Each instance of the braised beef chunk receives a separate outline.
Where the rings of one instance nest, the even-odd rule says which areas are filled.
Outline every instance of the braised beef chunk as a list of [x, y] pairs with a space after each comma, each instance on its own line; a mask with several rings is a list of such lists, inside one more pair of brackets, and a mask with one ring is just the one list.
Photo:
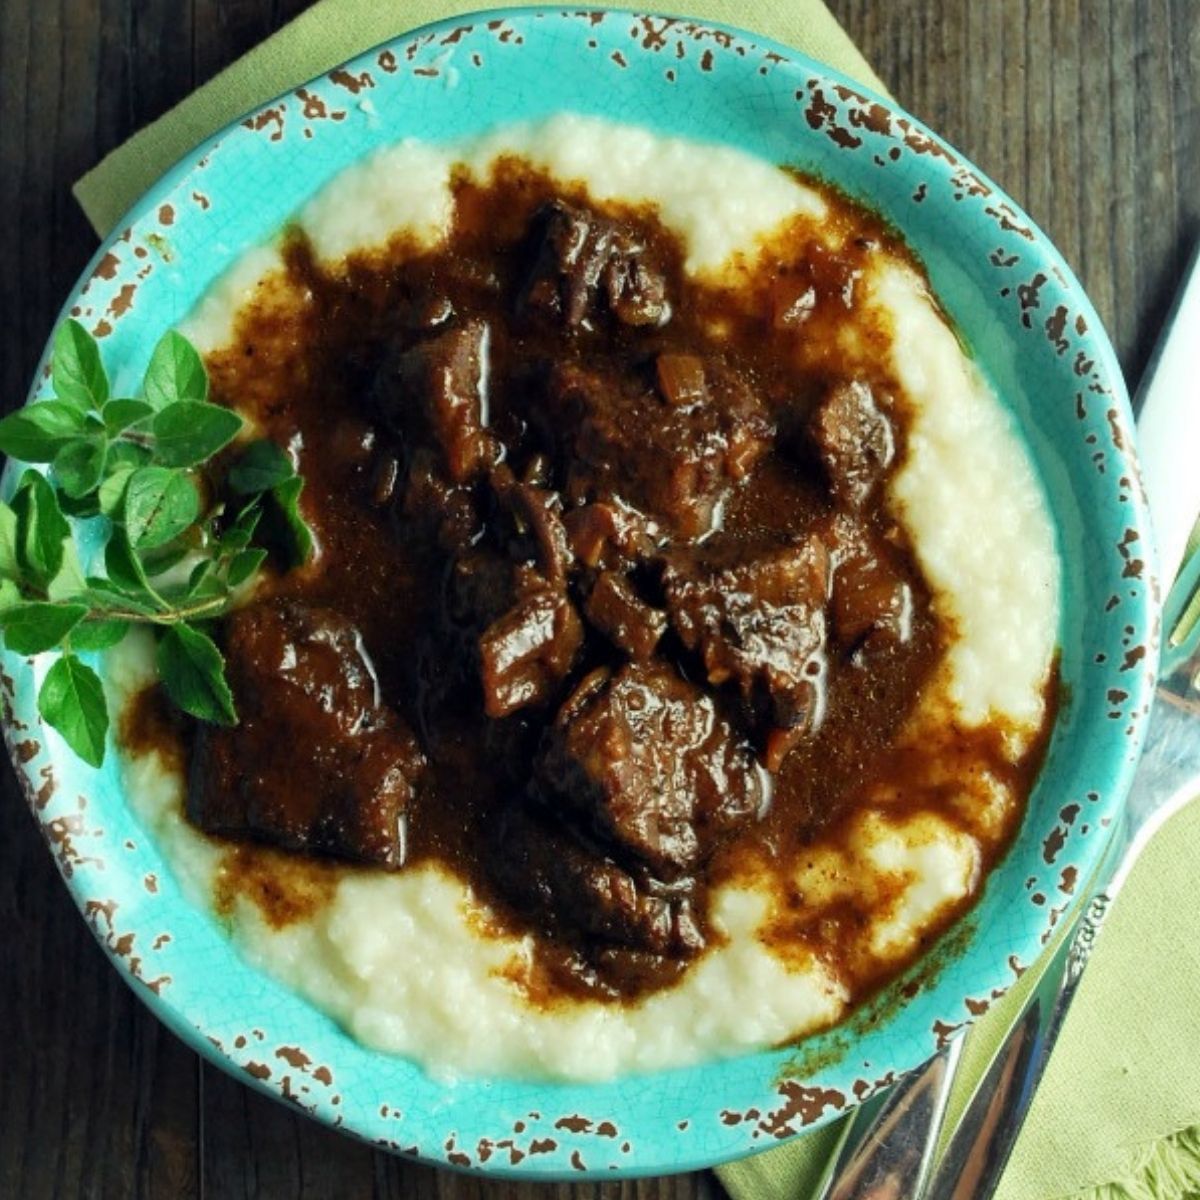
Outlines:
[[376, 378], [372, 396], [373, 406], [386, 426], [403, 437], [417, 441], [430, 437], [440, 452], [442, 465], [452, 483], [461, 484], [491, 467], [498, 455], [496, 439], [486, 430], [489, 328], [486, 322], [473, 318], [395, 353], [385, 361]]
[[874, 646], [896, 645], [907, 641], [911, 634], [914, 601], [911, 586], [881, 557], [868, 552], [839, 562], [834, 581], [832, 601], [833, 624], [838, 639], [843, 645], [854, 646], [868, 639]]
[[661, 353], [656, 358], [656, 378], [660, 394], [666, 402], [674, 407], [687, 407], [705, 402], [708, 397], [704, 360], [695, 355], [675, 353]]
[[[482, 524], [475, 497], [470, 486], [451, 483], [444, 474], [437, 454], [428, 448], [418, 447], [410, 456], [404, 488], [400, 502], [401, 514], [411, 530], [422, 530], [436, 541], [443, 551], [452, 553], [464, 550], [478, 539]], [[399, 482], [393, 481], [388, 498]]]
[[569, 511], [563, 516], [571, 552], [586, 567], [595, 568], [603, 564], [630, 565], [646, 561], [654, 552], [661, 533], [656, 523], [639, 512], [619, 503], [594, 502]]
[[820, 538], [811, 534], [796, 545], [779, 548], [722, 568], [706, 568], [683, 556], [667, 556], [662, 574], [671, 623], [685, 647], [699, 654], [708, 682], [717, 687], [730, 683], [758, 708], [765, 708], [769, 723], [784, 728], [814, 728], [819, 722], [823, 702], [824, 680], [825, 606], [829, 589], [829, 553]]
[[718, 712], [712, 698], [664, 664], [629, 664], [598, 688], [592, 680], [583, 685], [587, 690], [565, 703], [535, 769], [535, 787], [552, 811], [562, 811], [589, 834], [609, 846], [616, 861], [645, 868], [661, 879], [677, 879], [704, 861], [727, 833], [760, 812], [765, 800], [762, 781], [744, 747], [738, 743], [728, 722]]
[[641, 881], [598, 849], [550, 817], [520, 804], [513, 806], [502, 821], [494, 865], [499, 885], [519, 908], [532, 911], [548, 933], [560, 935], [575, 930], [602, 941], [661, 954], [686, 957], [703, 948], [704, 939], [685, 889], [681, 895], [656, 894], [653, 881]]
[[376, 507], [384, 508], [390, 505], [395, 499], [401, 478], [401, 461], [395, 454], [385, 454], [376, 460], [371, 475], [371, 501]]
[[854, 381], [839, 384], [830, 389], [814, 415], [811, 432], [827, 474], [828, 483], [836, 501], [855, 509], [861, 508], [874, 493], [895, 457], [895, 437], [890, 420], [879, 404], [871, 388], [864, 382]]
[[667, 626], [666, 614], [648, 604], [638, 596], [627, 576], [605, 570], [598, 577], [586, 601], [585, 614], [590, 624], [605, 635], [619, 648], [635, 659], [643, 660], [650, 658]]
[[478, 644], [485, 713], [492, 718], [504, 717], [524, 707], [551, 700], [557, 687], [570, 671], [583, 640], [583, 625], [563, 589], [533, 577], [520, 588], [515, 604], [482, 632]]
[[411, 732], [398, 716], [379, 702], [373, 670], [354, 627], [333, 611], [292, 602], [266, 602], [240, 610], [227, 621], [225, 654], [240, 721], [234, 728], [205, 727], [193, 749], [188, 800], [189, 818], [209, 832], [251, 836], [289, 848], [323, 852], [397, 868], [404, 863], [406, 812], [426, 763]]
[[537, 250], [533, 267], [518, 304], [522, 309], [557, 316], [570, 328], [592, 322], [603, 308], [628, 326], [660, 326], [671, 317], [666, 280], [660, 268], [649, 260], [645, 248], [634, 229], [597, 213], [562, 201], [553, 201], [537, 216]]
[[663, 522], [681, 539], [695, 539], [707, 533], [729, 488], [746, 477], [769, 447], [773, 430], [764, 408], [740, 374], [718, 364], [708, 364], [707, 400], [693, 405], [672, 405], [632, 374], [608, 366], [586, 367], [576, 363], [561, 363], [552, 371], [548, 387], [546, 419], [566, 466], [566, 494], [572, 503], [617, 499]]
[[518, 559], [531, 558], [545, 578], [557, 584], [564, 584], [572, 558], [567, 531], [563, 522], [561, 497], [556, 492], [524, 482], [517, 482], [508, 468], [503, 464], [492, 473], [492, 486], [501, 504], [512, 518], [510, 552]]
[[446, 584], [445, 617], [448, 625], [470, 637], [475, 636], [503, 614], [515, 601], [517, 592], [514, 565], [508, 557], [489, 547], [480, 545], [459, 554], [450, 564]]

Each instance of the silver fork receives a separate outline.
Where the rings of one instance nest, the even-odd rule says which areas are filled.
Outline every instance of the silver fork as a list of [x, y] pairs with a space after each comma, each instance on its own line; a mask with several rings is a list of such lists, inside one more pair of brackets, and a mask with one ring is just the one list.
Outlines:
[[1166, 820], [1200, 790], [1200, 544], [1188, 543], [1200, 505], [1200, 474], [1194, 468], [1194, 451], [1200, 443], [1200, 404], [1195, 403], [1195, 342], [1200, 333], [1200, 246], [1191, 261], [1137, 398], [1140, 449], [1164, 576], [1178, 565], [1188, 544], [1188, 555], [1164, 606], [1161, 666], [1146, 746], [1121, 817], [1095, 878], [1100, 881], [1056, 950], [973, 1095], [935, 1171], [932, 1164], [962, 1042], [956, 1040], [899, 1082], [892, 1092], [867, 1104], [850, 1118], [813, 1200], [915, 1200], [987, 1200], [998, 1184], [1105, 917], [1141, 851]]

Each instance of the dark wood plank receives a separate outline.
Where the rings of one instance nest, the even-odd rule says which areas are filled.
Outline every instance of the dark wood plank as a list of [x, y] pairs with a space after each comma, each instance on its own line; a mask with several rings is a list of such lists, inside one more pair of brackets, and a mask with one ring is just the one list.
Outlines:
[[[543, 1186], [491, 1183], [404, 1163], [334, 1135], [208, 1067], [157, 1024], [118, 980], [75, 912], [7, 768], [0, 775], [0, 1173], [0, 1196], [278, 1197], [558, 1200], [708, 1200], [721, 1194], [710, 1174], [605, 1185]], [[1200, 31], [1196, 0], [892, 0], [831, 0], [831, 6], [895, 94], [1007, 189], [1051, 235], [1090, 291], [1131, 379], [1140, 373], [1200, 222]], [[70, 183], [96, 160], [306, 6], [306, 0], [0, 0], [0, 404], [18, 404], [62, 299], [96, 243], [69, 194]]]

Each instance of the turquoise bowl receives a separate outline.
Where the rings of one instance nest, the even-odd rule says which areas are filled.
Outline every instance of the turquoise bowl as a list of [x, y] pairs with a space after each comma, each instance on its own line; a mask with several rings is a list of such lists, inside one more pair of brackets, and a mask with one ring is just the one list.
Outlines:
[[[1142, 739], [1156, 659], [1156, 591], [1128, 403], [1113, 353], [1092, 307], [1059, 254], [1014, 203], [956, 152], [895, 105], [794, 51], [753, 35], [685, 20], [625, 13], [516, 9], [429, 26], [369, 52], [223, 130], [167, 173], [109, 237], [63, 308], [97, 333], [120, 395], [136, 385], [154, 344], [246, 246], [268, 239], [326, 180], [373, 149], [407, 136], [446, 142], [505, 122], [572, 110], [644, 125], [659, 132], [724, 143], [828, 179], [892, 220], [924, 262], [945, 308], [1023, 430], [1050, 500], [1065, 574], [1060, 664], [1066, 686], [1048, 757], [1016, 842], [987, 882], [981, 901], [918, 966], [844, 1026], [802, 1043], [693, 1067], [580, 1087], [500, 1079], [433, 1080], [412, 1062], [366, 1050], [319, 1011], [239, 960], [214, 917], [187, 904], [151, 838], [124, 802], [113, 749], [102, 771], [86, 769], [37, 718], [34, 695], [51, 659], [4, 655], [8, 745], [37, 818], [82, 913], [122, 974], [163, 1022], [208, 1059], [261, 1090], [376, 1145], [463, 1169], [545, 1178], [680, 1171], [735, 1158], [827, 1121], [911, 1069], [995, 1000], [1035, 958], [1096, 864], [1122, 805]], [[44, 362], [31, 395], [48, 388]]]

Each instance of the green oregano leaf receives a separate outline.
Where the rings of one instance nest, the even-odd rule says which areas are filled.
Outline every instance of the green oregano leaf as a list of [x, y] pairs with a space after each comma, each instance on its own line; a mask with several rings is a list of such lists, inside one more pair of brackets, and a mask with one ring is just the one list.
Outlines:
[[76, 499], [69, 497], [61, 489], [57, 492], [61, 510], [65, 516], [80, 519], [86, 519], [94, 517], [100, 514], [98, 498], [98, 493], [94, 491]]
[[204, 462], [233, 440], [242, 427], [242, 419], [233, 411], [218, 405], [195, 401], [181, 401], [162, 408], [153, 419], [152, 430], [155, 440], [154, 458], [163, 465], [173, 467], [189, 467]]
[[57, 397], [85, 412], [90, 408], [100, 408], [109, 397], [109, 386], [97, 343], [90, 333], [77, 320], [69, 319], [61, 324], [55, 332], [52, 353], [52, 380]]
[[[119, 592], [154, 604], [155, 594], [149, 584], [144, 565], [130, 544], [127, 532], [119, 527], [114, 529], [105, 549], [105, 568], [109, 584]], [[88, 581], [91, 586], [95, 586], [94, 581]]]
[[151, 549], [171, 541], [196, 521], [200, 511], [200, 497], [194, 481], [182, 471], [156, 466], [140, 468], [132, 474], [126, 486], [123, 509], [124, 523], [130, 545], [136, 550]]
[[236, 588], [240, 586], [253, 576], [261, 567], [267, 556], [267, 550], [260, 548], [251, 548], [236, 553], [230, 560], [227, 572], [228, 585], [232, 588]]
[[123, 503], [127, 485], [136, 468], [130, 466], [122, 466], [113, 472], [101, 483], [97, 494], [98, 510], [106, 515], [111, 516], [119, 511]]
[[104, 757], [108, 718], [107, 708], [100, 679], [95, 672], [71, 652], [52, 664], [38, 693], [38, 709], [43, 721], [57, 730], [75, 753], [92, 767], [100, 766]]
[[7, 649], [20, 654], [38, 654], [56, 647], [87, 615], [88, 609], [85, 604], [59, 604], [44, 602], [20, 602], [12, 605], [0, 612], [0, 626]]
[[224, 674], [224, 661], [215, 643], [202, 631], [186, 623], [177, 623], [166, 629], [158, 644], [156, 659], [159, 675], [168, 694], [176, 705], [198, 719], [224, 725], [235, 725], [237, 720], [233, 697]]
[[104, 405], [101, 414], [106, 432], [113, 437], [152, 416], [155, 410], [149, 403], [138, 399], [120, 398], [109, 401]]
[[107, 448], [106, 442], [100, 439], [82, 438], [66, 443], [53, 460], [54, 475], [63, 493], [74, 500], [80, 500], [96, 489], [103, 474]]
[[295, 475], [295, 471], [291, 461], [285, 451], [272, 441], [264, 439], [250, 444], [228, 473], [228, 484], [233, 492], [244, 495], [255, 495], [268, 491]]
[[0, 451], [12, 458], [25, 463], [47, 463], [52, 461], [63, 447], [81, 434], [85, 428], [84, 414], [77, 408], [61, 400], [47, 400], [26, 406], [0, 420]]
[[218, 539], [217, 546], [222, 553], [236, 552], [247, 548], [263, 515], [263, 511], [259, 498], [255, 497], [239, 514], [233, 523]]
[[17, 517], [10, 505], [0, 501], [0, 577], [11, 579], [19, 577], [20, 571], [17, 549]]
[[175, 567], [192, 551], [188, 545], [182, 543], [170, 544], [163, 548], [139, 555], [147, 577], [154, 578], [163, 574]]
[[203, 603], [223, 602], [228, 599], [230, 592], [228, 585], [214, 572], [209, 572], [187, 587], [181, 602], [185, 602], [190, 606]]
[[63, 542], [63, 557], [58, 569], [48, 583], [46, 589], [49, 599], [56, 601], [76, 600], [81, 592], [86, 589], [86, 581], [79, 558], [78, 551], [73, 541], [69, 539]]
[[315, 544], [311, 529], [301, 513], [299, 502], [305, 481], [297, 474], [272, 488], [270, 493], [278, 520], [272, 523], [276, 526], [275, 531], [283, 547], [289, 567], [298, 567], [308, 562], [313, 553]]
[[74, 651], [101, 651], [116, 645], [124, 638], [130, 627], [129, 621], [116, 619], [104, 619], [100, 620], [85, 620], [72, 630], [70, 636], [71, 646]]
[[159, 607], [153, 596], [138, 593], [130, 594], [121, 590], [109, 579], [96, 577], [88, 578], [87, 590], [78, 597], [82, 601], [86, 601], [94, 612], [131, 614], [145, 618], [153, 617], [158, 613]]
[[202, 360], [190, 342], [176, 331], [170, 330], [158, 341], [145, 375], [144, 386], [146, 400], [156, 410], [183, 401], [206, 401], [208, 394], [208, 379]]
[[117, 440], [110, 445], [105, 468], [106, 476], [126, 468], [134, 469], [151, 464], [152, 453], [149, 447], [124, 440]]
[[35, 582], [44, 586], [57, 574], [63, 560], [63, 544], [70, 534], [70, 528], [62, 513], [54, 490], [43, 476], [34, 471], [27, 471], [13, 497], [12, 506], [17, 518], [17, 552], [21, 567]]

